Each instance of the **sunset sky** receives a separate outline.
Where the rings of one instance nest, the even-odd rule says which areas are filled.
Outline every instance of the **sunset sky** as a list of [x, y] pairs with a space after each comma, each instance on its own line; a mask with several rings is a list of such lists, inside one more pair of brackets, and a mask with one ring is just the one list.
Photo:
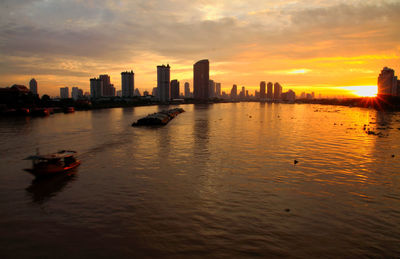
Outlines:
[[200, 59], [210, 59], [210, 78], [221, 83], [224, 91], [230, 91], [232, 84], [244, 86], [252, 92], [259, 87], [259, 81], [280, 82], [284, 90], [293, 89], [298, 95], [303, 91], [326, 95], [348, 95], [351, 90], [364, 89], [375, 86], [379, 72], [385, 66], [395, 69], [398, 76], [400, 72], [400, 0], [364, 0], [356, 1], [328, 0], [284, 0], [278, 1], [240, 0], [131, 0], [98, 1], [88, 0], [1, 0], [0, 8], [0, 87], [10, 86], [15, 83], [27, 85], [32, 76], [38, 81], [39, 94], [59, 95], [59, 87], [77, 86], [89, 92], [89, 78], [108, 73], [115, 88], [120, 89], [122, 71], [131, 70], [135, 71], [135, 86], [142, 92], [157, 86], [156, 66], [169, 63], [171, 67], [171, 79], [178, 79], [181, 83], [189, 81], [192, 89], [193, 64]]

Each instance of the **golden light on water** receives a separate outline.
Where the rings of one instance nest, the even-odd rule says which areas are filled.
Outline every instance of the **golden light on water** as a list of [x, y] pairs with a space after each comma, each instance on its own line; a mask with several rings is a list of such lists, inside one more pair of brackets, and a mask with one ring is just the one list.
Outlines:
[[360, 97], [374, 97], [377, 95], [378, 91], [378, 89], [376, 85], [365, 85], [361, 86], [353, 86], [343, 87], [346, 89], [350, 91], [351, 93]]

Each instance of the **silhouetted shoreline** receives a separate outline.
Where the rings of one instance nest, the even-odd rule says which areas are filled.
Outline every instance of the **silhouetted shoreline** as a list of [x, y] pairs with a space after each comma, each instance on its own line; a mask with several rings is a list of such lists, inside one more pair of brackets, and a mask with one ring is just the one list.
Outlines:
[[392, 96], [380, 96], [374, 97], [347, 98], [339, 99], [297, 99], [294, 101], [266, 101], [252, 99], [236, 100], [218, 99], [216, 98], [212, 100], [199, 102], [192, 99], [182, 99], [174, 101], [164, 102], [160, 102], [149, 99], [141, 98], [135, 98], [129, 99], [117, 98], [106, 100], [95, 100], [91, 101], [85, 100], [81, 100], [75, 101], [71, 99], [59, 100], [52, 100], [50, 99], [37, 105], [19, 103], [19, 105], [9, 108], [4, 106], [0, 111], [1, 116], [46, 116], [50, 114], [63, 112], [67, 113], [68, 108], [72, 107], [77, 111], [115, 108], [148, 106], [161, 105], [173, 105], [196, 104], [232, 103], [237, 102], [249, 102], [272, 103], [299, 104], [310, 104], [331, 105], [353, 107], [368, 108], [377, 110], [400, 111], [400, 97]]

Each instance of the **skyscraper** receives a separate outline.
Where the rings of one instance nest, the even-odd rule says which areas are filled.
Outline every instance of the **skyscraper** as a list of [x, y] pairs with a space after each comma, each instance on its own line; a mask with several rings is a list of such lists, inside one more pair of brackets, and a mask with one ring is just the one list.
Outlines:
[[72, 87], [71, 94], [72, 99], [77, 100], [83, 97], [83, 90], [78, 88], [79, 87]]
[[206, 58], [205, 60], [201, 60], [195, 63], [193, 69], [194, 77], [193, 75], [194, 89], [194, 98], [195, 100], [204, 101], [208, 100], [209, 95], [208, 91], [209, 83], [209, 62]]
[[102, 97], [103, 89], [103, 82], [101, 79], [95, 78], [91, 78], [90, 81], [90, 94], [92, 99], [94, 99]]
[[65, 99], [69, 98], [69, 88], [67, 87], [62, 87], [64, 88], [60, 88], [60, 97], [61, 99]]
[[169, 101], [170, 97], [169, 95], [170, 93], [170, 67], [168, 63], [167, 66], [163, 65], [161, 66], [157, 66], [157, 92], [158, 98], [161, 102], [165, 102]]
[[282, 87], [281, 86], [277, 81], [274, 85], [274, 100], [281, 100]]
[[102, 75], [100, 75], [99, 78], [100, 79], [102, 80], [103, 84], [102, 96], [108, 96], [106, 97], [115, 96], [115, 87], [110, 82], [110, 76], [106, 74]]
[[38, 94], [37, 87], [37, 82], [33, 77], [30, 81], [29, 85], [30, 89], [30, 91], [34, 94]]
[[266, 98], [266, 83], [267, 82], [264, 81], [260, 82], [260, 91], [259, 96], [260, 94], [260, 99], [265, 100]]
[[230, 95], [231, 99], [236, 99], [237, 97], [237, 85], [235, 84], [233, 84], [233, 87], [232, 87]]
[[209, 98], [214, 98], [215, 96], [215, 82], [213, 80], [209, 80], [208, 91]]
[[378, 94], [383, 95], [398, 95], [397, 88], [397, 76], [394, 75], [394, 70], [390, 68], [386, 67], [384, 67], [381, 72], [378, 78]]
[[122, 93], [122, 97], [133, 97], [134, 95], [134, 72], [131, 70], [130, 72], [126, 71], [121, 73], [121, 83]]
[[152, 96], [157, 98], [158, 96], [157, 91], [157, 87], [153, 87], [152, 92]]
[[215, 93], [216, 97], [221, 97], [221, 83], [215, 83]]
[[175, 79], [171, 81], [170, 88], [170, 96], [171, 100], [174, 99], [179, 99], [180, 95], [180, 84], [178, 80], [176, 79]]
[[240, 93], [239, 94], [240, 99], [244, 99], [245, 97], [245, 93], [246, 91], [244, 86], [242, 86], [242, 89]]
[[186, 98], [189, 98], [190, 96], [190, 87], [188, 82], [185, 82], [184, 87], [184, 93]]
[[267, 98], [268, 100], [272, 100], [273, 98], [273, 86], [272, 82], [268, 82], [267, 87]]

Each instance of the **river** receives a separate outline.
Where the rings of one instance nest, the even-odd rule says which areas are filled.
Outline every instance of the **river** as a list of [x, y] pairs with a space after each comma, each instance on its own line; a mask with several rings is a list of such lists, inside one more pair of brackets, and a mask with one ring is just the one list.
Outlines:
[[[202, 257], [290, 257], [294, 258], [325, 257], [400, 257], [400, 113], [379, 112], [370, 109], [304, 104], [269, 104], [247, 102], [206, 105], [181, 105], [185, 111], [165, 126], [156, 128], [130, 126], [140, 117], [169, 107], [155, 106], [84, 111], [41, 118], [0, 118], [0, 258], [62, 258]], [[35, 182], [31, 175], [23, 171], [31, 162], [22, 159], [36, 152], [37, 147], [42, 154], [64, 149], [78, 150], [82, 164], [73, 173]], [[376, 134], [366, 134], [368, 129]]]

